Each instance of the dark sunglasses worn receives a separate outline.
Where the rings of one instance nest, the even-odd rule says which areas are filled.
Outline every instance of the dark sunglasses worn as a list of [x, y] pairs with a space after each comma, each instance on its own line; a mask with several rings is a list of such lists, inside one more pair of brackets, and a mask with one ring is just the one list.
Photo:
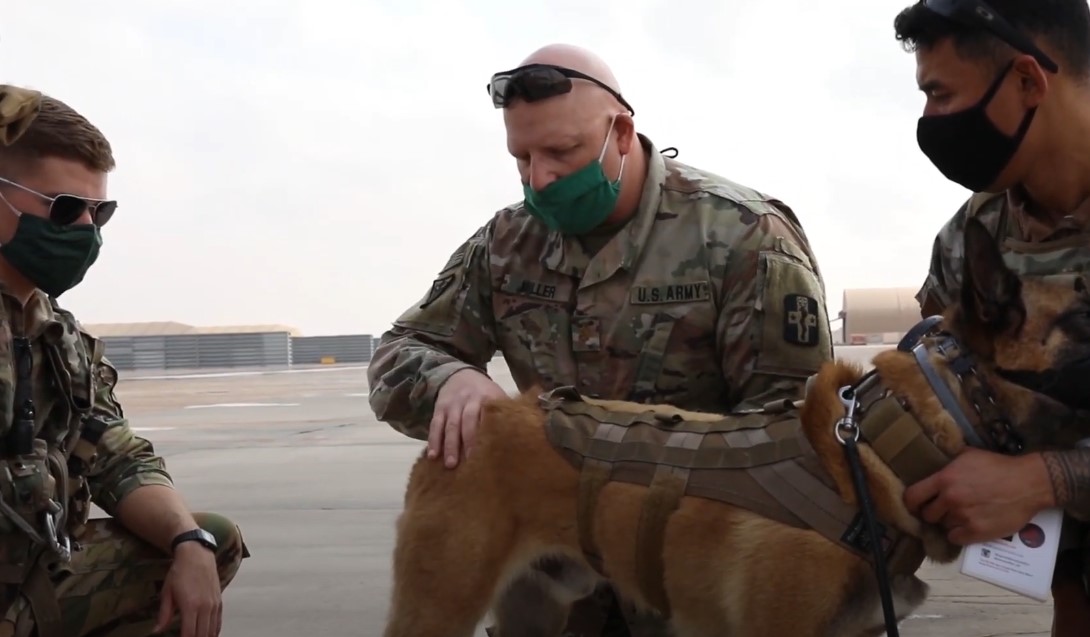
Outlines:
[[89, 212], [95, 226], [102, 227], [111, 219], [115, 212], [118, 204], [113, 200], [102, 200], [86, 198], [70, 194], [59, 194], [52, 196], [41, 193], [13, 181], [0, 177], [0, 183], [6, 184], [36, 196], [49, 203], [49, 219], [58, 225], [65, 226], [73, 223], [79, 219], [85, 212]]
[[488, 84], [487, 89], [496, 109], [503, 108], [513, 99], [520, 98], [528, 102], [537, 101], [571, 92], [573, 79], [580, 79], [592, 82], [612, 94], [634, 116], [634, 110], [620, 94], [599, 80], [575, 70], [559, 66], [542, 64], [531, 64], [506, 71], [495, 73]]
[[1043, 68], [1053, 73], [1058, 72], [1058, 65], [1046, 54], [1026, 35], [1017, 29], [982, 0], [922, 0], [924, 6], [931, 11], [963, 25], [988, 31], [1017, 50], [1034, 57]]

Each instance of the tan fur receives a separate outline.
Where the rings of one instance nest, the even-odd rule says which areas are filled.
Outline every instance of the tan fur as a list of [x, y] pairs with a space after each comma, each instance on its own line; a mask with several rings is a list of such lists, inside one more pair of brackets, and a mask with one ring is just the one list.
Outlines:
[[[560, 554], [593, 576], [580, 551], [575, 514], [580, 474], [553, 450], [543, 434], [544, 417], [531, 391], [514, 399], [494, 402], [484, 407], [475, 450], [457, 470], [448, 470], [438, 463], [421, 458], [413, 468], [395, 549], [393, 607], [386, 637], [468, 636], [513, 579], [539, 557]], [[813, 531], [792, 528], [711, 500], [685, 497], [669, 521], [665, 535], [665, 584], [680, 635], [717, 635], [722, 634], [822, 636], [852, 595], [860, 592], [870, 567]], [[644, 605], [635, 580], [635, 533], [647, 488], [623, 483], [609, 483], [602, 489], [595, 517], [596, 541], [613, 584], [629, 599]], [[823, 369], [804, 410], [829, 426], [813, 429], [828, 431], [840, 412], [833, 394], [820, 389], [860, 375], [859, 368], [839, 363]], [[867, 447], [862, 447], [879, 511], [894, 510], [889, 501], [901, 493]], [[906, 616], [922, 601], [922, 584], [913, 578], [900, 583], [899, 616]], [[874, 626], [875, 612], [868, 608], [854, 624], [835, 634], [850, 637]], [[845, 481], [847, 498], [855, 497], [846, 473], [836, 478]], [[843, 454], [839, 446], [828, 451], [839, 459]], [[820, 447], [823, 436], [812, 436]]]
[[[551, 447], [544, 434], [544, 416], [533, 390], [513, 399], [490, 402], [483, 408], [475, 450], [455, 471], [421, 457], [412, 469], [402, 515], [397, 524], [392, 605], [385, 637], [469, 637], [490, 608], [515, 608], [518, 594], [524, 603], [540, 602], [515, 625], [506, 625], [517, 612], [500, 612], [499, 637], [557, 637], [568, 602], [586, 594], [597, 577], [581, 554], [576, 518], [580, 473]], [[677, 637], [736, 635], [772, 637], [858, 637], [883, 634], [881, 609], [870, 565], [814, 531], [785, 526], [723, 502], [685, 496], [666, 526], [663, 549], [664, 581]], [[636, 530], [648, 488], [616, 481], [602, 488], [594, 515], [595, 542], [611, 582], [621, 595], [640, 606], [646, 606], [636, 582]], [[815, 377], [800, 412], [803, 430], [846, 501], [856, 500], [843, 449], [833, 435], [834, 425], [845, 412], [836, 390], [859, 379], [864, 371], [856, 364], [827, 363]], [[888, 351], [873, 360], [884, 385], [906, 400], [936, 445], [955, 456], [965, 444], [909, 353]], [[1050, 321], [1074, 300], [1051, 288], [1026, 286], [1024, 303], [1038, 313], [1017, 339], [994, 335], [994, 352], [1027, 368], [1047, 369], [1065, 343], [1051, 335]], [[904, 485], [865, 443], [858, 447], [879, 519], [921, 540], [929, 559], [948, 562], [958, 554], [941, 533], [911, 516], [902, 503]], [[898, 618], [903, 618], [922, 605], [928, 587], [912, 574], [892, 581]], [[692, 419], [717, 420], [723, 415], [694, 413], [667, 406], [593, 400], [618, 411], [665, 411]], [[1013, 400], [1016, 412], [1033, 413], [1026, 392], [998, 382], [1000, 404]], [[960, 387], [936, 359], [956, 395]], [[947, 323], [956, 324], [963, 319], [952, 310]], [[533, 567], [540, 558], [550, 558], [547, 566]]]

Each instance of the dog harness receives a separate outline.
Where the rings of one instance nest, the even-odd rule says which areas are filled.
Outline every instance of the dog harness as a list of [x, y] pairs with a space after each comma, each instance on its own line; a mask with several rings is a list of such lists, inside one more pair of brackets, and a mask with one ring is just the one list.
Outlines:
[[[842, 498], [805, 435], [799, 419], [800, 404], [782, 400], [755, 410], [734, 412], [716, 421], [687, 421], [650, 410], [639, 413], [613, 412], [586, 400], [573, 387], [560, 387], [541, 395], [538, 402], [547, 414], [545, 429], [548, 440], [581, 473], [577, 517], [581, 549], [593, 568], [608, 578], [594, 540], [593, 518], [601, 487], [612, 481], [648, 486], [636, 532], [637, 582], [646, 600], [668, 618], [670, 609], [663, 582], [663, 546], [666, 523], [683, 496], [696, 496], [728, 503], [790, 526], [816, 531], [837, 545], [874, 565], [860, 509]], [[862, 438], [907, 486], [945, 467], [952, 459], [934, 445], [906, 404], [882, 385], [880, 377], [872, 370], [855, 390], [855, 414]], [[936, 317], [920, 322], [899, 344], [898, 349], [913, 353], [934, 391], [975, 446], [989, 447], [975, 431], [931, 361], [932, 354], [945, 361], [977, 404], [983, 421], [997, 423], [1005, 444], [1018, 444], [983, 383], [952, 336], [932, 333], [940, 319]], [[884, 555], [890, 573], [913, 573], [919, 568], [925, 556], [921, 541], [892, 528], [881, 528]]]

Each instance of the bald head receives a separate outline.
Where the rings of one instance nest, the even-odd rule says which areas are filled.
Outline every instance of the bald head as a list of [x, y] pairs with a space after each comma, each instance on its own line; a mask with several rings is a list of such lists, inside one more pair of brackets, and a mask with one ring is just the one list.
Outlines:
[[[609, 66], [599, 57], [589, 50], [573, 45], [558, 43], [539, 48], [524, 59], [520, 65], [539, 64], [553, 65], [567, 68], [594, 78], [617, 93], [621, 94], [620, 85]], [[608, 91], [588, 80], [572, 78], [572, 91], [560, 98], [570, 102], [582, 114], [593, 117], [627, 108], [613, 95]]]
[[[541, 64], [566, 68], [593, 78], [602, 85], [580, 77], [571, 77], [571, 91], [532, 101], [513, 99], [504, 106], [504, 118], [509, 152], [517, 161], [522, 183], [538, 190], [598, 159], [610, 181], [619, 178], [623, 167], [642, 172], [643, 159], [629, 106], [609, 91], [622, 95], [619, 83], [606, 62], [589, 50], [573, 45], [558, 43], [539, 48], [524, 59], [518, 66]], [[622, 180], [622, 208], [633, 208], [632, 199], [638, 201], [641, 183], [637, 180]], [[628, 165], [624, 166], [622, 159], [629, 154]]]
[[558, 43], [544, 46], [530, 54], [520, 65], [537, 64], [547, 64], [565, 67], [585, 74], [595, 78], [611, 88], [618, 93], [622, 93], [619, 83], [606, 62], [589, 50], [573, 45]]

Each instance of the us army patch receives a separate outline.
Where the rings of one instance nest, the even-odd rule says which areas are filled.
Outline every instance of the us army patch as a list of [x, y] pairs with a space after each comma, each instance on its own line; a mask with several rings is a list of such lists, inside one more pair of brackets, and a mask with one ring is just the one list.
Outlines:
[[453, 273], [436, 279], [433, 283], [427, 295], [419, 307], [419, 309], [424, 309], [433, 303], [442, 296], [445, 291], [450, 287], [455, 277]]
[[819, 308], [816, 300], [808, 296], [796, 294], [788, 294], [784, 296], [783, 305], [784, 328], [783, 333], [784, 340], [793, 344], [810, 347], [818, 345], [820, 337], [820, 331], [818, 327], [818, 320]]
[[634, 286], [630, 289], [629, 302], [634, 305], [659, 304], [704, 301], [710, 299], [710, 291], [709, 284], [705, 281], [687, 283], [677, 283], [658, 285], [640, 285]]

